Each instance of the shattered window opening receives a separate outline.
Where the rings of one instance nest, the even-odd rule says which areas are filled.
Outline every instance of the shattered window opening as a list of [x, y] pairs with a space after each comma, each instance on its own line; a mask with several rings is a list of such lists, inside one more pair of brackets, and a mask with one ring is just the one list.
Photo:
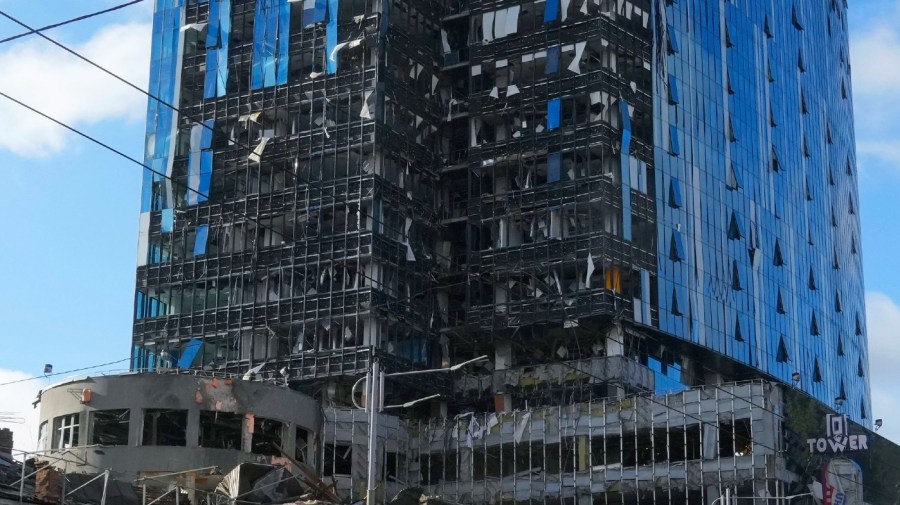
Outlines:
[[108, 446], [124, 445], [128, 445], [129, 428], [130, 420], [130, 409], [117, 409], [115, 410], [106, 410], [94, 411], [90, 413], [92, 434], [92, 444]]
[[186, 446], [187, 418], [187, 410], [153, 409], [145, 409], [144, 414], [141, 446]]
[[252, 438], [251, 452], [255, 454], [259, 454], [271, 456], [280, 456], [282, 453], [280, 449], [283, 445], [282, 435], [283, 431], [283, 423], [279, 421], [259, 417], [255, 417]]
[[199, 447], [240, 450], [242, 449], [242, 442], [243, 414], [239, 414], [227, 412], [205, 411], [200, 411], [200, 435]]

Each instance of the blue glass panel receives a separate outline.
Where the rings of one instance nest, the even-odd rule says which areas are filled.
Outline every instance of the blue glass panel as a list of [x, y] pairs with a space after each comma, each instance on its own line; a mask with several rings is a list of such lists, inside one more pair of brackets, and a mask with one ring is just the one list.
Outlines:
[[338, 69], [337, 58], [334, 54], [337, 43], [338, 35], [338, 22], [339, 0], [328, 0], [328, 22], [326, 28], [326, 74], [332, 74], [336, 73]]
[[668, 86], [669, 94], [669, 103], [675, 105], [673, 104], [678, 104], [680, 100], [678, 91], [677, 82], [673, 74], [669, 74]]
[[200, 256], [206, 254], [209, 226], [207, 225], [201, 225], [197, 227], [195, 239], [194, 249], [193, 251], [195, 256]]
[[197, 202], [206, 202], [210, 191], [213, 167], [213, 152], [209, 150], [201, 152], [200, 165], [200, 174], [197, 198]]
[[201, 138], [200, 149], [210, 149], [212, 146], [215, 121], [211, 119], [203, 122], [203, 130], [201, 134]]
[[673, 124], [670, 128], [670, 153], [677, 156], [681, 154], [681, 146], [678, 129]]
[[252, 52], [251, 73], [251, 89], [262, 89], [265, 85], [265, 64], [272, 55], [267, 50], [268, 17], [267, 15], [269, 4], [272, 0], [257, 0], [254, 21], [254, 36]]
[[547, 48], [547, 59], [545, 67], [545, 74], [557, 73], [559, 70], [560, 50], [560, 46], [555, 46]]
[[190, 340], [181, 350], [179, 359], [177, 363], [177, 368], [189, 368], [193, 365], [195, 360], [203, 346], [202, 340], [195, 337]]
[[276, 53], [276, 74], [275, 85], [285, 85], [288, 81], [288, 62], [290, 61], [289, 52], [291, 17], [291, 4], [286, 0], [282, 0], [279, 5], [278, 28], [277, 32]]
[[304, 0], [303, 20], [304, 25], [308, 26], [316, 23], [320, 23], [326, 21], [326, 0]]
[[559, 128], [560, 124], [561, 108], [561, 102], [559, 98], [555, 98], [548, 101], [548, 129], [551, 130]]
[[548, 22], [553, 21], [557, 19], [559, 15], [559, 0], [547, 0], [545, 7], [543, 22]]
[[624, 156], [630, 156], [631, 130], [631, 123], [628, 103], [624, 99], [620, 99], [619, 102], [620, 117], [621, 121], [623, 134], [622, 135], [622, 144], [621, 151]]
[[174, 210], [171, 208], [167, 208], [161, 210], [161, 233], [172, 233], [174, 226]]
[[550, 183], [559, 182], [561, 175], [560, 176], [561, 166], [561, 153], [557, 152], [548, 154], [547, 163], [548, 161], [547, 174], [547, 182]]
[[683, 201], [681, 193], [680, 185], [677, 180], [673, 175], [670, 179], [669, 192], [669, 205], [674, 208], [679, 208], [683, 206]]

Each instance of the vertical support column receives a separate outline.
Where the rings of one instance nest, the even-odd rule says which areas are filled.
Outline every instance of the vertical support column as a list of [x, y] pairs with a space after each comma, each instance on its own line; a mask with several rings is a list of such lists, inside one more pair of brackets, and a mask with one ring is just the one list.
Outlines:
[[[616, 356], [625, 356], [624, 333], [620, 325], [616, 324], [608, 330], [605, 340], [605, 351], [607, 357]], [[609, 387], [610, 388], [609, 395], [618, 398], [624, 398], [625, 394], [624, 387], [620, 384], [610, 382]]]
[[380, 368], [380, 364], [377, 360], [373, 360], [372, 364], [372, 368], [367, 381], [369, 396], [366, 402], [366, 408], [369, 418], [368, 470], [368, 477], [366, 503], [368, 505], [376, 505], [375, 492], [377, 488], [377, 431], [378, 411], [381, 407], [380, 388], [382, 379]]

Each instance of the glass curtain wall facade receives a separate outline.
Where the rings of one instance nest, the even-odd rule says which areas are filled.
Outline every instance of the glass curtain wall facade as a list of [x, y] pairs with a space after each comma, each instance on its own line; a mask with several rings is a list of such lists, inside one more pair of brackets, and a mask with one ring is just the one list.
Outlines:
[[655, 50], [654, 133], [658, 215], [660, 330], [737, 359], [784, 382], [795, 385], [830, 406], [843, 397], [842, 411], [863, 424], [870, 424], [868, 364], [849, 61], [846, 2], [842, 0], [788, 0], [775, 2], [691, 1], [659, 1]]
[[[546, 404], [554, 397], [588, 401], [628, 392], [670, 392], [735, 378], [774, 377], [831, 405], [841, 396], [845, 413], [867, 424], [869, 395], [845, 5], [841, 0], [789, 0], [769, 3], [692, 0], [193, 0], [156, 0], [150, 92], [162, 99], [149, 101], [133, 344], [135, 369], [196, 368], [240, 374], [255, 368], [293, 381], [360, 376], [376, 356], [393, 369], [443, 366], [488, 353], [496, 367], [526, 367], [573, 360], [624, 358], [652, 370], [651, 384], [624, 387], [621, 377], [568, 384], [560, 390], [522, 392], [511, 403]], [[494, 409], [494, 397], [464, 393], [449, 403]], [[435, 388], [422, 380], [410, 387]]]

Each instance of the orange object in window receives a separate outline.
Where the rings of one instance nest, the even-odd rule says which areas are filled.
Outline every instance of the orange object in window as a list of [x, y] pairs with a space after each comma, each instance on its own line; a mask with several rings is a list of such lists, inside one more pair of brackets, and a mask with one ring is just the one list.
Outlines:
[[90, 402], [92, 398], [92, 390], [86, 388], [82, 390], [81, 395], [81, 404], [85, 404]]
[[617, 292], [621, 292], [621, 270], [618, 268], [611, 268], [607, 269], [605, 277], [606, 289], [613, 290]]

